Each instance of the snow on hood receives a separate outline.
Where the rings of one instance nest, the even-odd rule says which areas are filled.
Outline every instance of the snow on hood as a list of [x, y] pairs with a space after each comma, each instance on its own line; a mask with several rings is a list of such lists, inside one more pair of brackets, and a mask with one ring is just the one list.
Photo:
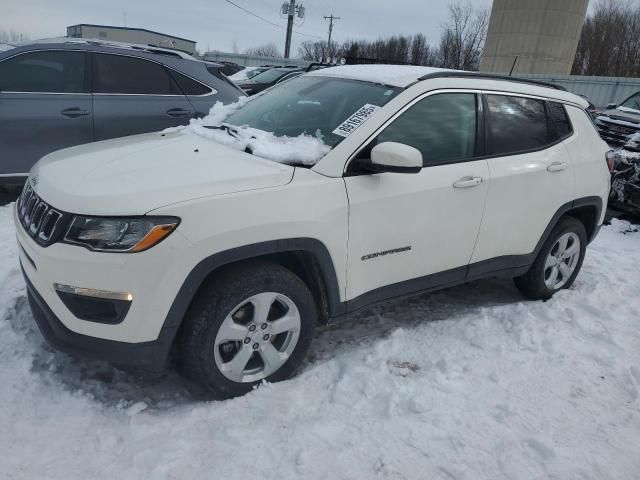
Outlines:
[[54, 152], [46, 156], [33, 167], [30, 175], [39, 177], [36, 192], [56, 208], [78, 214], [105, 215], [141, 215], [165, 205], [200, 198], [279, 186], [287, 184], [293, 176], [293, 167], [259, 158], [206, 139], [187, 130], [182, 132], [144, 134], [82, 145]]
[[228, 116], [252, 99], [248, 97], [241, 97], [238, 101], [232, 104], [224, 105], [218, 101], [210, 110], [208, 115], [200, 119], [193, 119], [187, 127], [173, 127], [163, 131], [167, 133], [187, 129], [198, 135], [243, 152], [249, 152], [259, 157], [285, 164], [300, 163], [311, 166], [315, 164], [332, 149], [317, 136], [303, 134], [296, 137], [283, 136], [279, 137], [272, 133], [246, 126], [232, 126], [233, 133], [229, 133], [223, 129], [212, 129], [207, 127], [221, 126]]

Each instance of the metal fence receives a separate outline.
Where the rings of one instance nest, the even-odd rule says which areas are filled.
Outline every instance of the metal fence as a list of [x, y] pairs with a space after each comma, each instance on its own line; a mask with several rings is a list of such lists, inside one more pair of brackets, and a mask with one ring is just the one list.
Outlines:
[[206, 52], [204, 55], [204, 59], [208, 61], [219, 62], [232, 62], [245, 67], [267, 65], [282, 65], [305, 66], [309, 63], [299, 59], [286, 59], [279, 57], [253, 56], [241, 54], [226, 53], [218, 52]]
[[[543, 80], [561, 85], [569, 91], [576, 94], [585, 96], [597, 107], [603, 107], [610, 103], [619, 103], [634, 93], [640, 90], [640, 78], [562, 75], [540, 74], [517, 74], [513, 76], [524, 78]], [[300, 59], [287, 59], [276, 57], [269, 57], [217, 52], [206, 52], [204, 56], [205, 60], [217, 62], [226, 61], [236, 63], [243, 66], [282, 65], [306, 66], [310, 63]]]
[[518, 74], [513, 76], [524, 78], [542, 80], [558, 84], [562, 86], [572, 93], [585, 96], [588, 99], [597, 107], [603, 107], [610, 103], [619, 103], [634, 93], [640, 90], [640, 78], [589, 76], [561, 75], [539, 74]]

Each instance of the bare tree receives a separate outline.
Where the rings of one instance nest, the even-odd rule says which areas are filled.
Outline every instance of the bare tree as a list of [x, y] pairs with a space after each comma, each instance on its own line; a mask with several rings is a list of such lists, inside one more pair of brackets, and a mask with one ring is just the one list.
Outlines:
[[30, 38], [26, 35], [15, 31], [0, 31], [0, 43], [4, 43], [24, 41], [28, 40]]
[[596, 4], [592, 14], [588, 16], [583, 27], [572, 69], [572, 74], [585, 75], [626, 76], [640, 76], [640, 4], [634, 6], [625, 0], [599, 0]]
[[454, 3], [449, 6], [449, 20], [444, 24], [441, 36], [439, 50], [440, 63], [442, 67], [455, 69], [470, 70], [477, 70], [484, 45], [489, 19], [489, 13], [487, 9], [481, 8], [475, 8], [470, 4]]
[[276, 45], [274, 43], [270, 43], [259, 46], [246, 49], [244, 53], [247, 55], [255, 56], [274, 57], [282, 57], [282, 56]]
[[299, 48], [298, 53], [301, 58], [307, 61], [315, 62], [328, 61], [333, 58], [341, 57], [342, 49], [336, 42], [331, 41], [331, 49], [329, 49], [326, 41], [320, 41], [316, 42], [312, 41], [303, 41]]

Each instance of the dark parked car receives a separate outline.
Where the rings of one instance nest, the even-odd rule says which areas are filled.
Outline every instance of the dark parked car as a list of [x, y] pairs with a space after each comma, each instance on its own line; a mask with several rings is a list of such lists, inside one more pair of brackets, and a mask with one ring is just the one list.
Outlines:
[[240, 71], [244, 68], [236, 63], [233, 62], [223, 61], [218, 62], [222, 65], [221, 72], [226, 76], [230, 76]]
[[615, 147], [623, 146], [628, 140], [630, 136], [640, 131], [640, 92], [636, 92], [620, 104], [609, 104], [606, 110], [602, 112], [596, 117], [595, 122], [601, 136], [606, 142]]
[[149, 132], [188, 123], [191, 118], [205, 115], [216, 101], [231, 103], [245, 94], [220, 72], [222, 65], [198, 60], [181, 52], [165, 49], [100, 41], [73, 39], [55, 39], [24, 44], [4, 45], [0, 50], [0, 167], [0, 186], [21, 185], [35, 162], [50, 152], [75, 145], [129, 135]]
[[305, 72], [303, 69], [295, 67], [281, 67], [277, 68], [272, 68], [255, 76], [249, 80], [238, 82], [238, 86], [246, 93], [249, 95], [254, 95], [276, 84], [286, 80], [294, 76], [298, 76]]

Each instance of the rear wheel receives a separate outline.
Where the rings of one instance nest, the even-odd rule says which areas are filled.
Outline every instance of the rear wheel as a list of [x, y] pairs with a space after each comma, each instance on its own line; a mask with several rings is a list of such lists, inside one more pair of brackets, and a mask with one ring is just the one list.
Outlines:
[[278, 265], [263, 263], [236, 269], [225, 274], [206, 287], [189, 311], [182, 328], [179, 342], [182, 370], [189, 376], [205, 387], [216, 398], [228, 398], [244, 394], [263, 380], [274, 382], [286, 379], [299, 367], [310, 344], [313, 334], [317, 315], [312, 295], [302, 280], [290, 271]]
[[530, 299], [548, 299], [557, 291], [571, 286], [577, 276], [582, 265], [586, 249], [587, 237], [584, 225], [578, 220], [572, 217], [564, 217], [553, 230], [546, 241], [529, 271], [525, 274], [514, 279], [516, 286]]

